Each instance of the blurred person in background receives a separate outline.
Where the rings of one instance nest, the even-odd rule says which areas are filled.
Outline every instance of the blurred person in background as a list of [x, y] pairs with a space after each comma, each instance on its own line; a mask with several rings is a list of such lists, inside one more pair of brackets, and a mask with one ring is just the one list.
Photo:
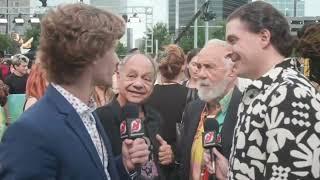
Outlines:
[[1, 139], [2, 135], [9, 123], [8, 118], [8, 113], [6, 105], [7, 105], [7, 97], [9, 93], [9, 89], [7, 85], [2, 82], [4, 81], [0, 80], [0, 110], [1, 108], [0, 113], [0, 137]]
[[198, 98], [197, 91], [197, 82], [199, 78], [198, 75], [199, 71], [199, 67], [197, 65], [197, 59], [198, 59], [197, 55], [200, 51], [201, 50], [200, 48], [196, 48], [189, 51], [187, 55], [186, 62], [187, 64], [185, 72], [187, 78], [188, 79], [181, 84], [184, 85], [189, 88], [187, 96], [187, 102], [189, 102]]
[[7, 68], [6, 70], [5, 66], [5, 62], [4, 53], [3, 51], [0, 51], [0, 80], [4, 81], [2, 80], [4, 80], [6, 75], [7, 75], [8, 72], [3, 72], [9, 69]]
[[311, 81], [315, 88], [319, 91], [320, 91], [320, 25], [319, 23], [315, 23], [313, 24], [309, 24], [304, 26], [298, 34], [298, 41], [296, 45], [296, 52], [297, 52], [299, 56], [301, 56], [305, 63], [305, 66], [306, 70], [304, 71], [309, 73], [305, 74]]
[[[162, 118], [160, 125], [160, 134], [173, 148], [173, 149], [177, 159], [179, 155], [176, 152], [177, 141], [176, 134], [176, 124], [181, 122], [182, 115], [185, 107], [188, 102], [188, 97], [189, 88], [179, 83], [182, 81], [180, 81], [181, 73], [184, 73], [184, 66], [186, 61], [184, 51], [178, 46], [172, 44], [164, 47], [164, 52], [158, 56], [158, 60], [159, 64], [158, 68], [161, 76], [161, 82], [158, 84], [156, 84], [152, 93], [148, 99], [147, 104], [149, 105], [159, 112]], [[172, 171], [173, 176], [178, 176], [177, 172], [176, 167], [172, 167], [171, 171]]]
[[25, 94], [26, 89], [26, 85], [28, 77], [28, 68], [29, 58], [21, 54], [18, 54], [13, 56], [11, 61], [12, 73], [6, 77], [5, 81], [4, 81], [9, 87], [9, 93], [12, 94]]
[[184, 85], [189, 88], [196, 88], [197, 86], [197, 81], [199, 77], [198, 78], [199, 69], [197, 65], [197, 56], [201, 49], [199, 48], [198, 48], [190, 50], [187, 54], [186, 63], [187, 63], [185, 72], [187, 79], [187, 80], [183, 82], [183, 86]]
[[0, 82], [0, 106], [3, 107], [6, 105], [7, 101], [7, 97], [9, 94], [9, 88], [1, 79]]
[[96, 86], [94, 92], [94, 94], [93, 95], [98, 108], [108, 104], [110, 102], [111, 102], [115, 94], [114, 93], [112, 87], [102, 86]]
[[38, 101], [44, 94], [48, 85], [48, 83], [46, 79], [45, 72], [42, 68], [40, 63], [34, 63], [36, 64], [32, 65], [31, 71], [27, 81], [26, 88], [26, 99], [24, 107], [24, 111], [26, 110]]

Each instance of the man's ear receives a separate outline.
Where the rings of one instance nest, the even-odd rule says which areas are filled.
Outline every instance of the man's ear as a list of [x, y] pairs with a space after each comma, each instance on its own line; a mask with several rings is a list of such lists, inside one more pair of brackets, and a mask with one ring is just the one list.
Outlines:
[[262, 29], [259, 33], [260, 41], [260, 45], [261, 43], [262, 48], [266, 48], [269, 44], [270, 46], [271, 40], [271, 33], [270, 31], [266, 29]]
[[115, 71], [117, 81], [119, 81], [120, 77], [120, 73], [118, 69], [117, 71]]
[[228, 77], [232, 78], [237, 77], [236, 69], [234, 66], [231, 68], [232, 69], [228, 71], [227, 76]]

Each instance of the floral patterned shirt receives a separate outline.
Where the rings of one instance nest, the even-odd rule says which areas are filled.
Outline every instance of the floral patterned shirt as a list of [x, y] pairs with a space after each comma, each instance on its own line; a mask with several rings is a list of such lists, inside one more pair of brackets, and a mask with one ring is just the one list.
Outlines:
[[261, 180], [265, 179], [276, 180], [315, 179], [320, 179], [320, 95], [307, 79], [294, 68], [296, 62], [291, 59], [287, 59], [276, 66], [259, 79], [254, 81], [245, 91], [238, 109], [238, 120], [234, 134], [233, 145], [230, 156], [228, 178], [241, 180], [254, 179]]

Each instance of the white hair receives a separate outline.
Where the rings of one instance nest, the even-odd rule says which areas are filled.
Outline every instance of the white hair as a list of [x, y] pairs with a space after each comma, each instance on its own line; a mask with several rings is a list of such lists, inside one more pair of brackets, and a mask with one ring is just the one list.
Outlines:
[[[210, 46], [214, 45], [216, 46], [229, 47], [230, 45], [225, 41], [218, 39], [212, 39], [208, 41], [204, 47], [205, 48], [207, 48], [210, 44]], [[233, 68], [234, 64], [234, 62], [232, 62], [231, 57], [226, 57], [229, 59], [227, 59], [224, 61], [223, 61], [226, 68], [226, 69], [231, 70]]]
[[130, 54], [126, 56], [121, 60], [119, 61], [118, 66], [118, 72], [122, 72], [123, 67], [125, 66], [127, 62], [135, 56], [137, 55], [141, 55], [147, 58], [152, 65], [152, 66], [154, 73], [154, 82], [157, 76], [157, 64], [153, 58], [145, 54], [139, 53], [132, 53]]
[[225, 47], [229, 46], [227, 42], [219, 39], [213, 39], [209, 40], [206, 44], [205, 47], [209, 45], [217, 45]]

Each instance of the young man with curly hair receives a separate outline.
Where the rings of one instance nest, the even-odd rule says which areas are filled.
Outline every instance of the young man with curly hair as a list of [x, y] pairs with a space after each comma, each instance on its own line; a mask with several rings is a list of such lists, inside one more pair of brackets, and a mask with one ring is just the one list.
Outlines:
[[143, 139], [125, 140], [122, 145], [122, 156], [113, 157], [110, 142], [94, 112], [96, 105], [91, 97], [95, 86], [112, 84], [112, 76], [118, 59], [115, 52], [118, 39], [123, 35], [125, 28], [124, 21], [118, 16], [91, 6], [82, 4], [71, 4], [62, 6], [50, 11], [42, 20], [39, 53], [41, 63], [45, 69], [48, 80], [50, 84], [44, 96], [21, 116], [18, 122], [9, 127], [4, 136], [0, 148], [0, 179], [28, 179], [33, 180], [56, 179], [63, 180], [70, 179], [85, 180], [128, 179], [134, 176], [136, 168], [147, 161], [149, 153], [147, 145]]

